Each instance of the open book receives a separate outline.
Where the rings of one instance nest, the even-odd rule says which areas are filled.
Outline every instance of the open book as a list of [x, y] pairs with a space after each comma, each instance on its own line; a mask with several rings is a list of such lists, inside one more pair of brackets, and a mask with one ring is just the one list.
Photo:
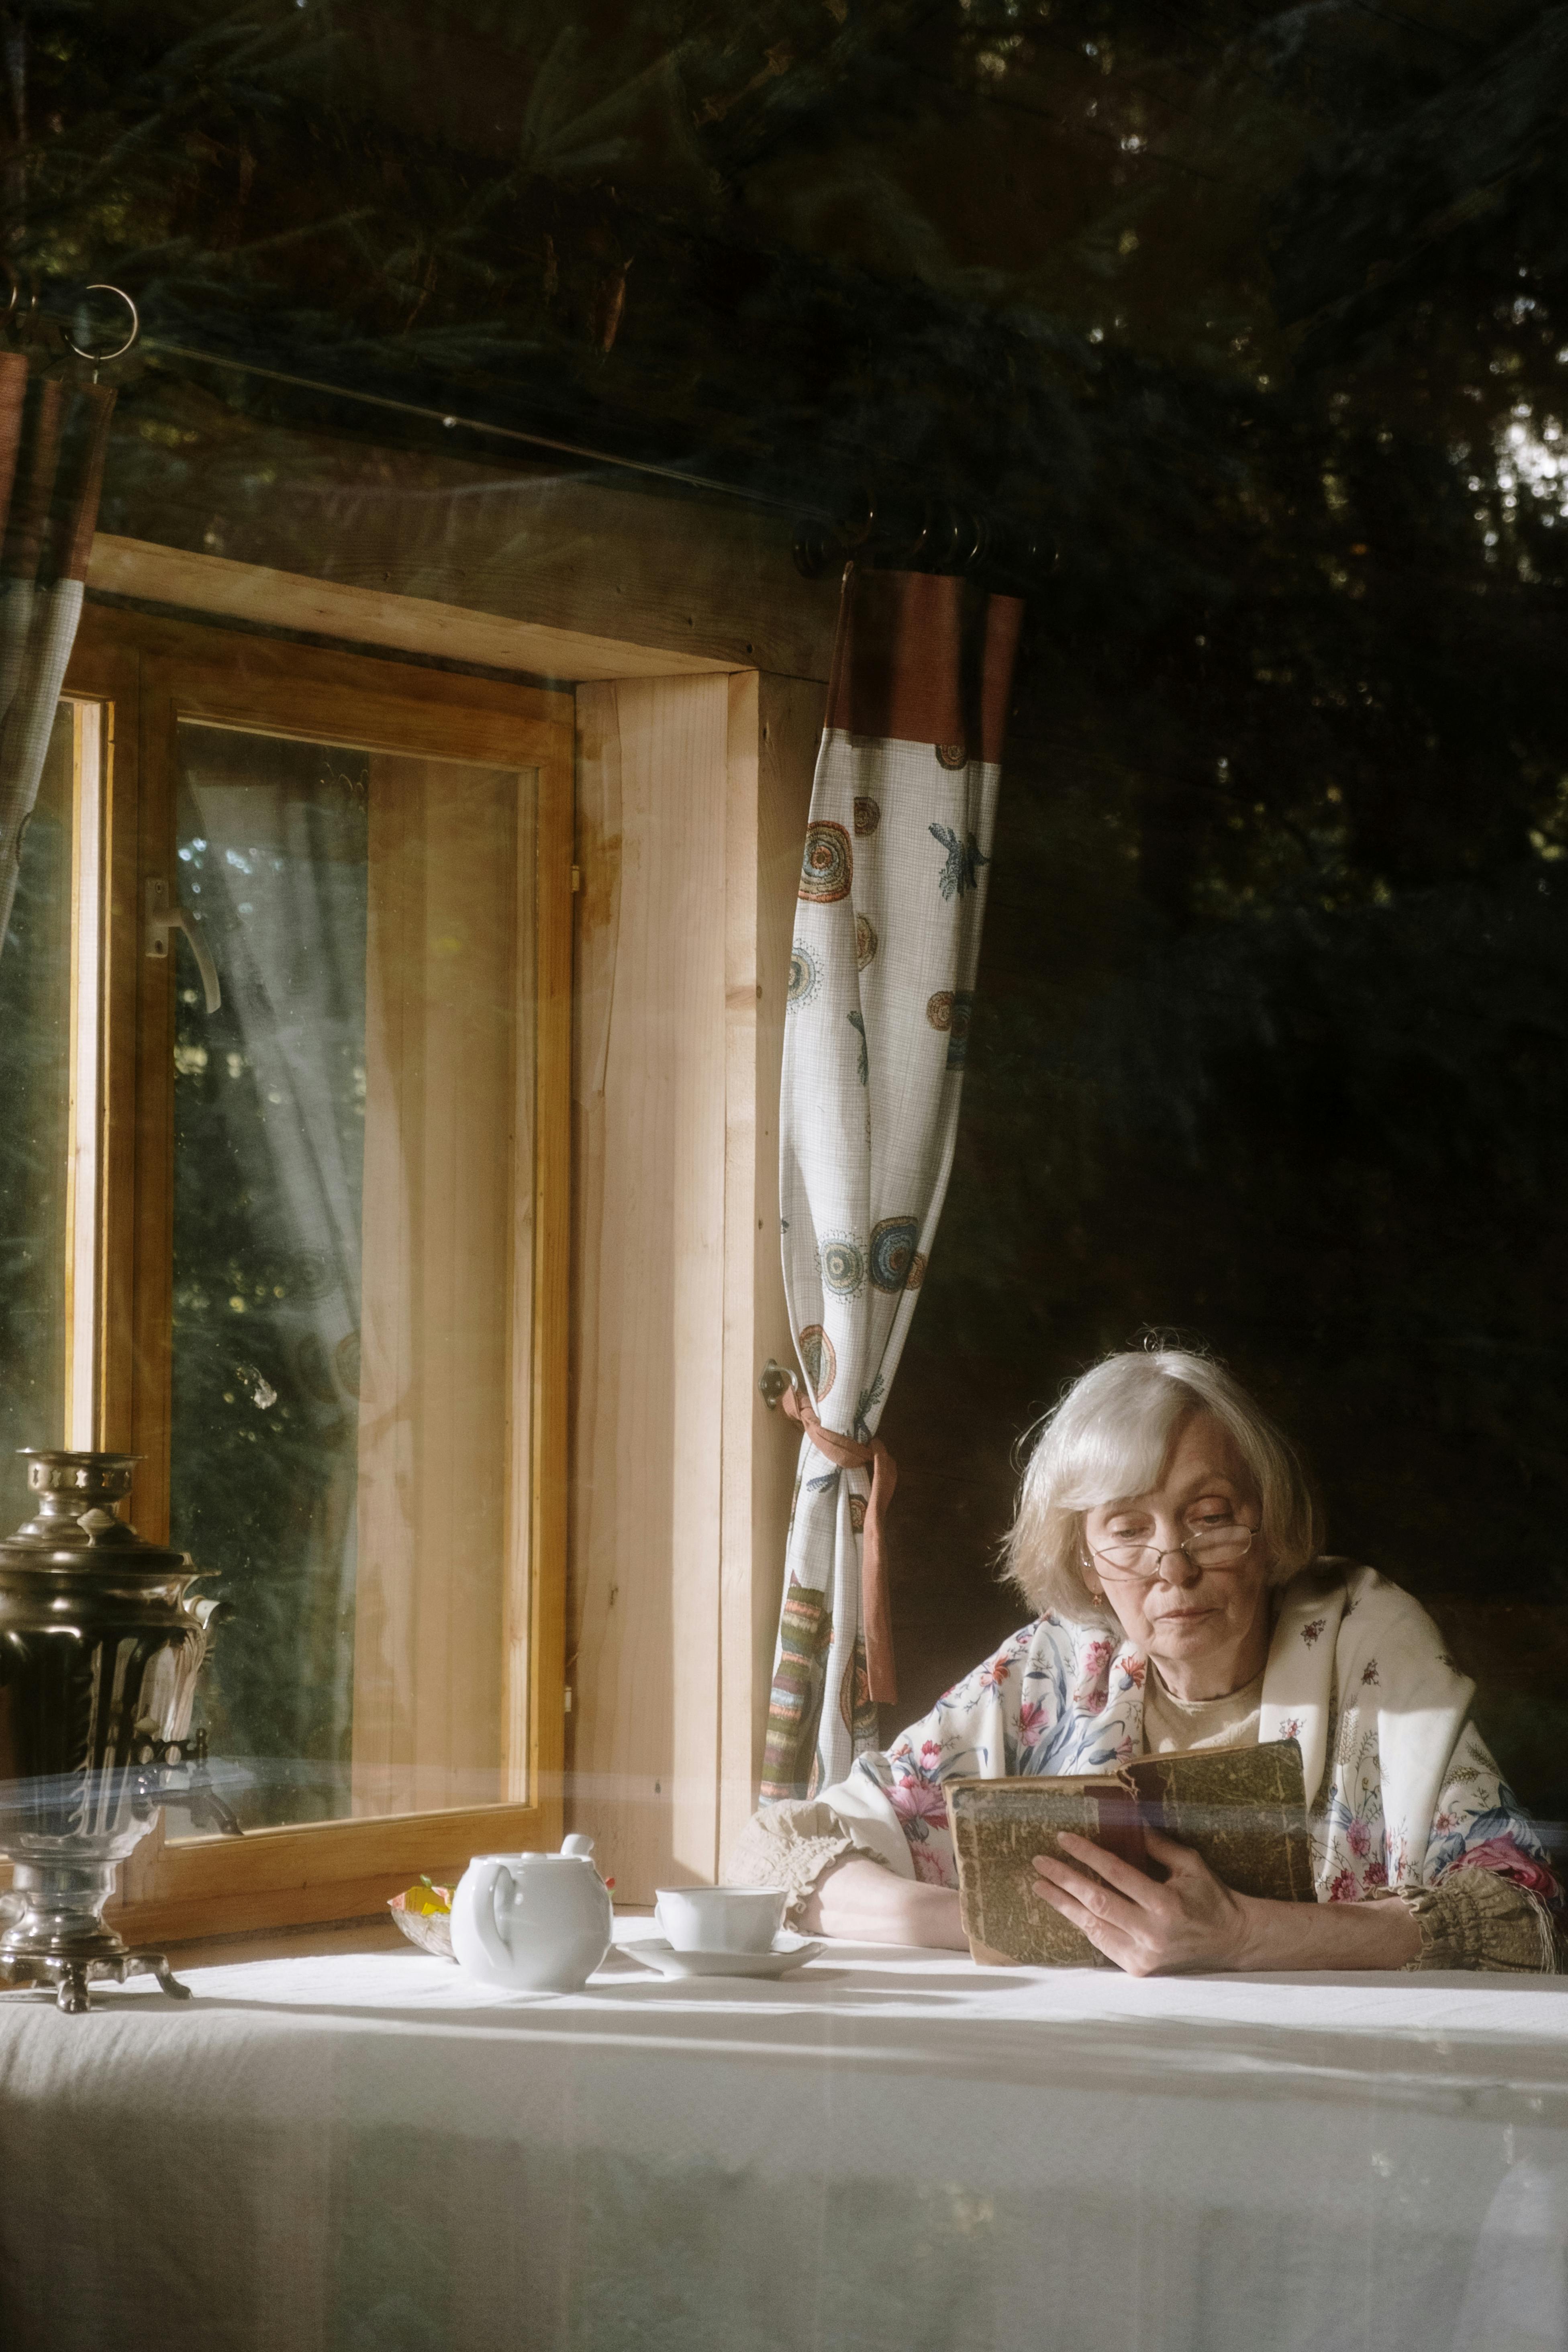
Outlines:
[[1294, 1740], [1152, 1756], [1090, 1776], [952, 1780], [943, 1783], [959, 1874], [962, 1920], [974, 1959], [985, 1963], [1085, 1967], [1113, 1966], [1034, 1888], [1040, 1883], [1031, 1863], [1036, 1853], [1059, 1857], [1076, 1869], [1085, 1866], [1058, 1844], [1063, 1830], [1089, 1838], [1128, 1862], [1159, 1874], [1145, 1848], [1144, 1829], [1149, 1826], [1196, 1850], [1223, 1882], [1240, 1894], [1277, 1900], [1314, 1900], [1300, 1751]]

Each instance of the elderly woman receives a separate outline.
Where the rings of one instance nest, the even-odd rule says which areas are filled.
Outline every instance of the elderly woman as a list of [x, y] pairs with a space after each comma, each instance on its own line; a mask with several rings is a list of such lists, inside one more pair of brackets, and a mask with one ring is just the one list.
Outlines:
[[1159, 1882], [1080, 1839], [1062, 1838], [1073, 1864], [1037, 1858], [1037, 1891], [1123, 1970], [1457, 1968], [1551, 1971], [1557, 1964], [1551, 1909], [1561, 1895], [1538, 1843], [1468, 1715], [1473, 1685], [1458, 1673], [1423, 1608], [1372, 1570], [1319, 1555], [1316, 1514], [1295, 1452], [1224, 1369], [1198, 1355], [1171, 1349], [1114, 1355], [1078, 1381], [1043, 1425], [1028, 1462], [1008, 1549], [1011, 1573], [1040, 1613], [882, 1753], [863, 1755], [837, 1787], [757, 1815], [737, 1860], [740, 1874], [789, 1886], [802, 1925], [838, 1937], [962, 1948], [955, 1867], [942, 1786], [949, 1777], [1082, 1774], [1147, 1753], [1294, 1738], [1303, 1755], [1318, 1905], [1269, 1902], [1235, 1895], [1189, 1849], [1153, 1834], [1148, 1844], [1168, 1874]]

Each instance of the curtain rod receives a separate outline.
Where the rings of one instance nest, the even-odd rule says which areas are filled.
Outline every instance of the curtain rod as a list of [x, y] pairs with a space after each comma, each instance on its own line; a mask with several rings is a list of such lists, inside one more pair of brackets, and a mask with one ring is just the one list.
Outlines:
[[[632, 458], [531, 430], [479, 419], [143, 334], [138, 304], [124, 289], [106, 281], [94, 281], [84, 293], [110, 295], [127, 306], [131, 331], [123, 341], [102, 352], [82, 346], [72, 332], [77, 319], [40, 309], [36, 280], [27, 311], [18, 322], [25, 336], [37, 320], [64, 328], [70, 351], [92, 363], [95, 384], [102, 364], [138, 346], [145, 352], [230, 372], [465, 432], [480, 434], [774, 509], [794, 517], [793, 551], [796, 568], [813, 580], [849, 560], [948, 573], [989, 572], [995, 581], [1014, 583], [1056, 564], [1057, 550], [1035, 525], [953, 504], [946, 499], [894, 499], [887, 505], [868, 488], [858, 492], [852, 510], [840, 513], [676, 467]], [[9, 326], [18, 310], [22, 284], [15, 269], [0, 259], [0, 269], [11, 281], [11, 299], [0, 323]]]
[[832, 525], [837, 519], [827, 511], [763, 491], [648, 461], [637, 460], [535, 432], [444, 412], [434, 407], [304, 376], [153, 337], [142, 337], [142, 350], [259, 377], [277, 383], [373, 406], [382, 410], [460, 430], [479, 433], [730, 497]]

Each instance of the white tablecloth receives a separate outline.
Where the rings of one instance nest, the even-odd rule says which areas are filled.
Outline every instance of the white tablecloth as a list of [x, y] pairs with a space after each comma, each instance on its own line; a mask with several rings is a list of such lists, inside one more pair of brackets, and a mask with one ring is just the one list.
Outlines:
[[409, 1952], [212, 1968], [191, 1975], [193, 2007], [130, 1987], [74, 2019], [27, 1995], [0, 2002], [0, 2332], [6, 2352], [1523, 2352], [1568, 2346], [1568, 1979], [1237, 1977], [1135, 1982], [1115, 1974], [978, 1969], [956, 1956], [842, 1945], [782, 1983], [670, 1983], [622, 1958], [576, 1997], [505, 1998], [469, 1987], [450, 1965]]

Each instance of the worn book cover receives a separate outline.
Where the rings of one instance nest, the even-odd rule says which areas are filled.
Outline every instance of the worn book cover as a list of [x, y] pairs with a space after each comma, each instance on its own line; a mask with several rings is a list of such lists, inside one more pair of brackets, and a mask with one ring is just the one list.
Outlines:
[[1039, 1882], [1032, 1865], [1035, 1854], [1057, 1855], [1081, 1868], [1058, 1844], [1062, 1830], [1083, 1835], [1140, 1867], [1151, 1867], [1142, 1838], [1149, 1826], [1197, 1850], [1220, 1879], [1238, 1893], [1276, 1900], [1314, 1900], [1300, 1751], [1293, 1740], [1148, 1757], [1095, 1776], [952, 1780], [944, 1784], [959, 1874], [962, 1920], [976, 1961], [1087, 1968], [1113, 1965], [1034, 1890]]

